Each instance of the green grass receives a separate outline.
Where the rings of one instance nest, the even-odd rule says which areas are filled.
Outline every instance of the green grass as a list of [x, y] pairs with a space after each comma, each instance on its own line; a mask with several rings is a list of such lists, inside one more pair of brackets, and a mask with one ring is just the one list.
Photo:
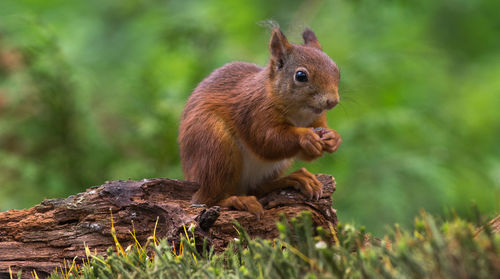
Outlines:
[[479, 234], [476, 226], [457, 217], [449, 221], [439, 221], [423, 211], [415, 220], [413, 231], [407, 231], [395, 226], [381, 239], [375, 239], [362, 228], [358, 229], [349, 224], [339, 225], [336, 234], [334, 229], [313, 228], [310, 213], [304, 213], [298, 218], [287, 222], [284, 218], [277, 224], [280, 234], [280, 238], [272, 240], [251, 239], [244, 229], [237, 225], [240, 235], [223, 253], [217, 254], [205, 247], [202, 252], [195, 249], [195, 241], [187, 230], [180, 249], [173, 250], [166, 240], [158, 241], [153, 237], [145, 247], [137, 244], [122, 250], [118, 243], [116, 249], [109, 248], [106, 256], [96, 255], [87, 250], [87, 261], [81, 266], [74, 265], [61, 272], [52, 274], [51, 279], [66, 278], [500, 278], [500, 235], [492, 233], [488, 226]]

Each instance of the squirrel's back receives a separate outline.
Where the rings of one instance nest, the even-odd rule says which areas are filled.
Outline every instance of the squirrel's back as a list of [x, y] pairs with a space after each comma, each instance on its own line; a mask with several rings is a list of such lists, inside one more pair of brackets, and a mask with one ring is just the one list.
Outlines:
[[217, 106], [222, 105], [226, 106], [240, 95], [245, 94], [245, 86], [240, 85], [249, 79], [255, 78], [255, 76], [263, 71], [263, 68], [254, 64], [245, 62], [231, 62], [217, 69], [202, 81], [195, 89], [188, 100], [184, 111], [183, 118], [191, 112], [195, 107], [199, 107], [201, 105]]

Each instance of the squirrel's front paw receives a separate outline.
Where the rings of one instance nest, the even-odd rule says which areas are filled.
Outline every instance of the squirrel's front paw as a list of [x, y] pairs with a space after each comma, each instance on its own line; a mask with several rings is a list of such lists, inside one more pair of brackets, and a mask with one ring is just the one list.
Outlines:
[[336, 151], [342, 142], [341, 136], [340, 136], [336, 130], [332, 130], [324, 128], [320, 128], [322, 129], [321, 134], [320, 136], [323, 144], [323, 150], [327, 152], [332, 153]]
[[304, 128], [301, 133], [299, 137], [299, 143], [302, 149], [302, 157], [311, 160], [316, 158], [322, 155], [323, 149], [323, 144], [322, 140], [319, 135], [315, 133], [313, 129]]

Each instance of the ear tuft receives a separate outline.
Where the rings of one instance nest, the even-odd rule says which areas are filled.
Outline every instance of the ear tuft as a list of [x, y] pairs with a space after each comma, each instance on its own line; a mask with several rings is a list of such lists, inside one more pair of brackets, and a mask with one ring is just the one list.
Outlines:
[[269, 45], [270, 50], [271, 54], [271, 62], [278, 68], [282, 67], [286, 59], [286, 57], [292, 47], [283, 33], [279, 28], [273, 28]]
[[307, 28], [306, 28], [303, 33], [302, 36], [304, 40], [304, 45], [316, 48], [320, 50], [322, 50], [322, 48], [315, 34], [311, 29]]

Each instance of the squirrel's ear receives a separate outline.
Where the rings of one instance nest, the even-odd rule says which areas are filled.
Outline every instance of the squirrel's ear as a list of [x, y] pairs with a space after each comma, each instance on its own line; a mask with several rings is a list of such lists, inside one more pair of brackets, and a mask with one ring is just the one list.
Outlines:
[[318, 49], [321, 50], [322, 50], [322, 48], [315, 34], [311, 29], [307, 28], [306, 28], [303, 33], [302, 35], [304, 40], [304, 44], [307, 46], [313, 47]]
[[271, 60], [274, 65], [278, 68], [282, 68], [287, 54], [292, 47], [285, 36], [279, 28], [273, 28], [271, 38], [269, 46], [271, 54]]

